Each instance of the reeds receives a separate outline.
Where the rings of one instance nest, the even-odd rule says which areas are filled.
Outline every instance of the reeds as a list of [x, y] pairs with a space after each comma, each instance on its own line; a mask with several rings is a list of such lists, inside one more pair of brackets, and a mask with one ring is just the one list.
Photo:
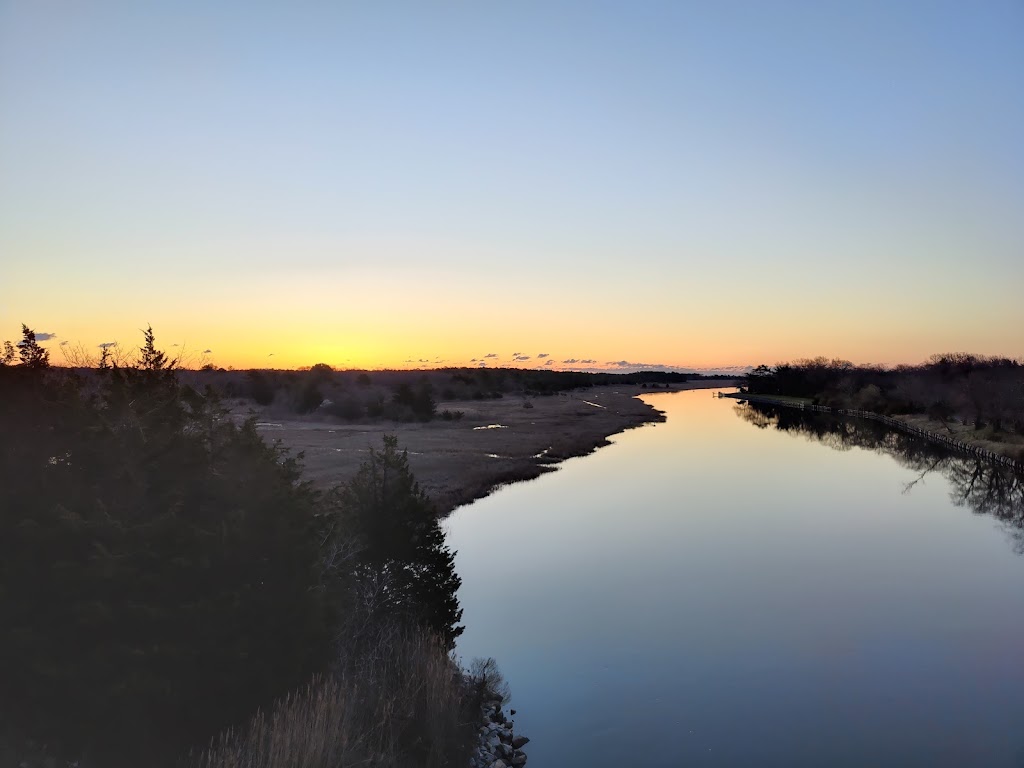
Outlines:
[[190, 760], [190, 768], [340, 768], [344, 766], [379, 766], [383, 768], [433, 768], [467, 764], [475, 725], [470, 714], [476, 707], [462, 673], [435, 639], [396, 631], [371, 653], [349, 663], [334, 675], [314, 679], [307, 687], [280, 701], [270, 714], [259, 712], [245, 728], [222, 733], [205, 752]]

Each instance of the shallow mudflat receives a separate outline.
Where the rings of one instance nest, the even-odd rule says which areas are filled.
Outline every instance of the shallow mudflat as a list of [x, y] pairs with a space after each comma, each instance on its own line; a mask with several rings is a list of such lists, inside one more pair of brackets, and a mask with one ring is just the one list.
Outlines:
[[[603, 387], [532, 398], [510, 395], [497, 400], [438, 402], [438, 410], [463, 411], [463, 417], [456, 421], [437, 420], [427, 423], [349, 423], [315, 415], [288, 419], [258, 417], [259, 429], [267, 440], [279, 440], [292, 451], [303, 451], [305, 475], [321, 488], [341, 484], [355, 473], [370, 447], [381, 447], [383, 434], [397, 434], [400, 446], [408, 451], [411, 466], [419, 482], [445, 513], [461, 504], [480, 497], [502, 483], [533, 478], [545, 472], [561, 459], [585, 454], [607, 443], [606, 437], [639, 425], [664, 419], [661, 413], [635, 396], [653, 391], [634, 386], [626, 387]], [[729, 381], [697, 381], [671, 387], [675, 390], [731, 386]]]

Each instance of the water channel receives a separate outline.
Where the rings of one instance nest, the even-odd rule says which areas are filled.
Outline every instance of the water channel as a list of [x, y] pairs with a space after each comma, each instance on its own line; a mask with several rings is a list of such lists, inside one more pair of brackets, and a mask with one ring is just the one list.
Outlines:
[[493, 655], [511, 684], [517, 732], [529, 735], [530, 768], [561, 766], [1024, 766], [1024, 494], [1020, 477], [864, 422], [746, 405], [697, 390], [643, 398], [667, 414], [667, 421], [622, 433], [609, 446], [529, 483], [514, 484], [455, 512], [447, 522], [449, 544], [456, 549], [466, 630], [457, 649], [464, 660]]

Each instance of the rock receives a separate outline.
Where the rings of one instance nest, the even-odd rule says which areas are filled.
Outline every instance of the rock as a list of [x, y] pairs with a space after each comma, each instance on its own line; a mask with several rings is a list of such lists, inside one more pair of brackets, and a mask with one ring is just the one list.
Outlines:
[[516, 711], [515, 709], [511, 709], [510, 712], [511, 715], [514, 716], [516, 715]]
[[524, 746], [531, 740], [527, 737], [523, 736], [518, 736], [513, 739], [511, 743], [513, 748], [517, 750], [521, 749]]
[[526, 764], [527, 760], [527, 755], [520, 753], [512, 758], [511, 765], [517, 768]]
[[499, 759], [491, 764], [491, 768], [508, 768], [508, 765], [503, 760]]

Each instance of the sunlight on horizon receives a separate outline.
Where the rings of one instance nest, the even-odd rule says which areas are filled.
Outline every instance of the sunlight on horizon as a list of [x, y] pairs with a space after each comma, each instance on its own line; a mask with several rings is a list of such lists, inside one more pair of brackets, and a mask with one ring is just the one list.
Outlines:
[[1024, 45], [1024, 7], [1010, 1], [967, 6], [922, 2], [893, 5], [786, 3], [738, 6], [657, 3], [642, 8], [564, 4], [310, 6], [302, 14], [267, 6], [161, 6], [10, 3], [0, 10], [0, 246], [8, 287], [0, 312], [0, 338], [15, 338], [21, 323], [92, 350], [109, 341], [132, 347], [148, 322], [165, 344], [186, 344], [220, 366], [407, 367], [478, 364], [481, 360], [549, 367], [740, 366], [822, 355], [866, 363], [915, 363], [949, 350], [1024, 357], [1024, 259]]

